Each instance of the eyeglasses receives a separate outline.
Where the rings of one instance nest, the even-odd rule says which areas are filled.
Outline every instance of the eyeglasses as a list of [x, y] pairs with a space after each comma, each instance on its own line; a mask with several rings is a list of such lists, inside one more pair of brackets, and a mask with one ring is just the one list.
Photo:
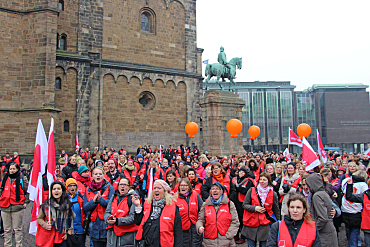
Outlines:
[[127, 184], [119, 184], [119, 186], [130, 186]]
[[68, 187], [77, 187], [77, 185], [75, 184], [72, 184], [68, 185]]

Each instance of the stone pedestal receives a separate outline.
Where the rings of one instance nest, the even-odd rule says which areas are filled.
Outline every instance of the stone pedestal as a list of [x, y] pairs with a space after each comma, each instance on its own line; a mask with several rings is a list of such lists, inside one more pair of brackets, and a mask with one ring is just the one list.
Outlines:
[[237, 94], [227, 91], [208, 90], [199, 102], [201, 109], [202, 107], [203, 148], [202, 152], [208, 151], [211, 156], [219, 155], [224, 156], [230, 156], [232, 153], [239, 154], [245, 153], [242, 143], [242, 131], [238, 136], [238, 138], [231, 138], [229, 133], [226, 128], [227, 122], [231, 119], [237, 119], [242, 120], [242, 109], [246, 102]]

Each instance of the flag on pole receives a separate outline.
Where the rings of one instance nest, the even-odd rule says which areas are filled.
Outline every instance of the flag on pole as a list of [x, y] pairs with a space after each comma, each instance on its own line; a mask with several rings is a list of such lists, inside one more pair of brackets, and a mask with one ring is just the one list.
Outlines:
[[366, 155], [370, 156], [370, 148], [369, 148], [363, 153]]
[[290, 153], [288, 149], [289, 148], [286, 148], [283, 153], [283, 155], [285, 159], [287, 162], [291, 162]]
[[324, 147], [321, 140], [321, 137], [320, 137], [318, 129], [317, 130], [317, 135], [318, 151], [319, 155], [324, 163], [328, 162], [327, 161], [327, 155], [324, 149]]
[[296, 146], [302, 147], [302, 140], [295, 134], [293, 130], [290, 129], [290, 126], [289, 128], [289, 144], [298, 145]]
[[47, 177], [48, 185], [50, 186], [52, 182], [56, 181], [56, 165], [55, 150], [54, 131], [54, 120], [55, 119], [51, 118], [51, 124], [49, 132], [48, 145], [48, 153], [47, 172]]
[[153, 168], [149, 168], [150, 170], [150, 178], [146, 181], [149, 181], [149, 188], [147, 196], [147, 198], [149, 198], [151, 193], [152, 193], [154, 180], [153, 177], [153, 170], [154, 170]]
[[209, 59], [205, 60], [201, 63], [208, 65], [209, 61]]
[[78, 136], [76, 133], [76, 148], [75, 152], [77, 153], [79, 149], [79, 145]]
[[34, 154], [33, 165], [32, 170], [30, 176], [30, 181], [27, 192], [29, 193], [29, 198], [32, 202], [33, 201], [37, 198], [37, 189], [39, 180], [39, 178], [42, 183], [42, 176], [45, 171], [45, 169], [48, 157], [48, 146], [46, 137], [44, 129], [42, 123], [41, 118], [38, 123], [37, 131], [36, 134], [35, 149]]
[[159, 159], [161, 162], [163, 158], [162, 155], [162, 146], [160, 144], [160, 155]]
[[38, 209], [42, 202], [42, 175], [45, 171], [45, 169], [48, 157], [48, 146], [44, 129], [41, 120], [39, 120], [37, 130], [36, 136], [34, 157], [33, 166], [30, 177], [30, 181], [28, 189], [29, 197], [30, 201], [34, 201], [33, 206], [29, 230], [29, 234], [36, 235], [37, 229], [37, 223]]
[[321, 164], [318, 158], [313, 149], [307, 140], [303, 136], [302, 147], [302, 161], [306, 168], [306, 171], [308, 171], [312, 169]]

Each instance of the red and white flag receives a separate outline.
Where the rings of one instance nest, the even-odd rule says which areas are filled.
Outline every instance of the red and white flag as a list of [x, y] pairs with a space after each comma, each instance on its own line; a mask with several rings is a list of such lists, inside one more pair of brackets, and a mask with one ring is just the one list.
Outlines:
[[54, 120], [55, 119], [51, 118], [51, 124], [49, 132], [48, 145], [48, 153], [47, 172], [47, 177], [48, 185], [50, 186], [52, 182], [56, 181], [56, 161], [55, 150], [54, 131]]
[[363, 153], [366, 155], [370, 156], [370, 148], [369, 148]]
[[162, 146], [160, 144], [160, 153], [159, 157], [160, 155], [159, 159], [161, 162], [163, 158], [162, 155]]
[[29, 199], [32, 201], [34, 201], [29, 230], [29, 234], [36, 235], [37, 229], [37, 222], [38, 209], [42, 202], [42, 193], [43, 195], [42, 186], [42, 175], [45, 171], [45, 169], [48, 157], [48, 146], [46, 137], [44, 129], [41, 120], [39, 120], [37, 129], [35, 145], [34, 157], [33, 162], [33, 166], [30, 177], [30, 182], [28, 187]]
[[308, 171], [312, 169], [321, 164], [315, 152], [307, 140], [303, 136], [302, 147], [302, 162], [305, 166], [306, 167], [306, 171]]
[[75, 152], [77, 153], [79, 149], [79, 145], [78, 136], [76, 133], [76, 147]]
[[320, 137], [318, 129], [317, 130], [317, 135], [318, 151], [319, 155], [321, 158], [324, 164], [325, 163], [327, 162], [327, 155], [324, 149], [324, 147], [321, 140], [321, 137]]
[[289, 128], [289, 144], [293, 144], [298, 146], [301, 147], [302, 147], [302, 141], [294, 132], [294, 131]]
[[286, 148], [283, 153], [283, 155], [285, 159], [287, 162], [291, 162], [290, 153], [288, 149], [289, 148]]

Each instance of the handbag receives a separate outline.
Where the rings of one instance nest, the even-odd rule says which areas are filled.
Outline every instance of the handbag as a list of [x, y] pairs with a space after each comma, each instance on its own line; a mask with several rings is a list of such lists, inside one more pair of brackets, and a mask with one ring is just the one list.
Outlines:
[[79, 245], [78, 236], [75, 234], [69, 235], [67, 232], [67, 238], [66, 243], [67, 241], [67, 247], [74, 247]]

